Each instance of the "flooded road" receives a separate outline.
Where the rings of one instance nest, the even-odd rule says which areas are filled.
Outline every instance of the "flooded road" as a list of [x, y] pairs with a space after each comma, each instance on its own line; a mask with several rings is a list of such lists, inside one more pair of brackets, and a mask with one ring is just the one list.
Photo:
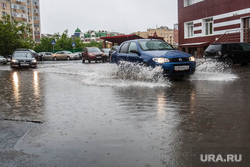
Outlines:
[[249, 87], [250, 75], [250, 66], [235, 66], [230, 70], [221, 64], [199, 60], [196, 73], [188, 78], [173, 80], [168, 80], [157, 75], [161, 69], [150, 69], [143, 67], [133, 67], [129, 64], [121, 68], [108, 63], [101, 63], [83, 64], [79, 61], [40, 62], [37, 69], [12, 70], [9, 66], [0, 66], [0, 128], [1, 132], [0, 139], [0, 166], [92, 166], [109, 167], [113, 166], [130, 167], [192, 166], [192, 150], [195, 146], [199, 148], [210, 147], [250, 147], [250, 91]]

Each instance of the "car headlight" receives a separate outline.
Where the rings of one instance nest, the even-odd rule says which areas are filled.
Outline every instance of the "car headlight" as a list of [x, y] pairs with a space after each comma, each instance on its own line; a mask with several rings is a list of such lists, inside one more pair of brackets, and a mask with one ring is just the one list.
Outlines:
[[18, 63], [18, 60], [14, 59], [12, 59], [11, 62], [14, 63]]
[[33, 62], [31, 63], [37, 63], [37, 60], [35, 59], [31, 61]]
[[192, 57], [189, 57], [189, 61], [195, 61], [195, 57], [194, 56], [190, 56]]
[[171, 61], [167, 58], [153, 58], [153, 61], [157, 63], [161, 63], [160, 64], [167, 62], [169, 62]]

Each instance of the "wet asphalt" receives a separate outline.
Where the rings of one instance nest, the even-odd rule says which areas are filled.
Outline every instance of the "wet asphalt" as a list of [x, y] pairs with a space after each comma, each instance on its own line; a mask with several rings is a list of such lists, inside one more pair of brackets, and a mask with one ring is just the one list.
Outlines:
[[187, 167], [195, 166], [192, 157], [194, 148], [250, 148], [250, 65], [246, 66], [235, 65], [231, 68], [226, 68], [219, 63], [209, 62], [202, 60], [198, 60], [196, 73], [188, 78], [170, 80], [162, 78], [155, 79], [156, 71], [142, 67], [126, 67], [129, 69], [124, 74], [118, 66], [108, 63], [87, 63], [83, 64], [79, 61], [49, 61], [39, 62], [37, 69], [12, 69], [7, 65], [0, 65], [0, 166], [13, 167], [20, 166], [31, 167], [35, 166], [82, 167], [153, 167], [170, 166], [176, 167], [180, 166]]

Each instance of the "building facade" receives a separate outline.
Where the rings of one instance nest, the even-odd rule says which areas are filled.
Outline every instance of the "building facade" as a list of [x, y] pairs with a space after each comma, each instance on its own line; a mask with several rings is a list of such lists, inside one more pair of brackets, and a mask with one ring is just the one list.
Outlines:
[[139, 36], [143, 38], [148, 38], [152, 37], [156, 35], [157, 37], [161, 37], [167, 42], [172, 45], [174, 44], [174, 31], [173, 29], [169, 29], [169, 28], [165, 26], [161, 26], [161, 27], [154, 29], [147, 29], [147, 31], [145, 32], [141, 32], [139, 31], [132, 34], [134, 34]]
[[178, 0], [178, 17], [179, 39], [179, 46], [180, 50], [190, 53], [198, 57], [202, 57], [206, 47], [213, 43], [226, 42], [250, 42], [249, 34], [250, 22], [250, 0]]
[[18, 21], [25, 22], [31, 25], [32, 31], [32, 37], [35, 42], [38, 43], [40, 42], [40, 37], [41, 37], [40, 33], [41, 31], [40, 12], [40, 7], [39, 0], [0, 0], [1, 7], [0, 8], [0, 19], [5, 15], [10, 15], [12, 19], [14, 19]]

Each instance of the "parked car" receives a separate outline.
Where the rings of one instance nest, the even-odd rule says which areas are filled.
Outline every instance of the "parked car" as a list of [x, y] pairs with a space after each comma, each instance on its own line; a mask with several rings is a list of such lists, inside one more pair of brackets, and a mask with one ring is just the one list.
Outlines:
[[39, 56], [34, 50], [23, 48], [19, 48], [14, 51], [28, 51], [34, 56], [36, 60], [41, 60]]
[[113, 46], [112, 46], [109, 52], [109, 59], [111, 57], [112, 53], [116, 51], [118, 47], [119, 46], [115, 45]]
[[91, 61], [96, 61], [94, 62], [100, 61], [104, 62], [107, 61], [107, 57], [99, 48], [95, 47], [86, 47], [83, 49], [82, 56], [82, 63], [84, 63], [86, 59], [87, 61], [88, 59], [89, 64]]
[[77, 54], [77, 59], [82, 59], [82, 52], [75, 52], [76, 56]]
[[246, 43], [214, 43], [216, 44], [212, 44], [205, 50], [204, 55], [205, 58], [211, 58], [220, 61], [224, 62], [230, 66], [231, 66], [234, 64], [243, 64], [250, 63], [250, 44]]
[[18, 50], [14, 52], [12, 56], [12, 59], [10, 63], [10, 67], [31, 67], [36, 68], [37, 66], [37, 61], [31, 51], [27, 50]]
[[196, 64], [195, 59], [192, 55], [179, 51], [175, 50], [172, 46], [165, 42], [161, 40], [155, 39], [154, 40], [150, 39], [139, 39], [137, 40], [132, 40], [124, 42], [118, 47], [117, 51], [112, 54], [111, 59], [111, 63], [119, 64], [122, 60], [123, 61], [131, 62], [137, 64], [141, 64], [145, 66], [150, 66], [153, 68], [157, 66], [161, 66], [163, 70], [163, 76], [182, 76], [192, 74], [196, 71]]
[[100, 50], [107, 56], [107, 61], [110, 61], [110, 58], [109, 53], [110, 49], [108, 48], [104, 48]]
[[39, 52], [38, 54], [41, 59], [41, 61], [50, 60], [52, 60], [52, 52]]
[[54, 54], [52, 54], [52, 59], [55, 61], [59, 59], [60, 60], [73, 60], [77, 59], [78, 55], [77, 57], [77, 54], [73, 54], [72, 52], [68, 51], [59, 51]]
[[0, 63], [5, 65], [6, 63], [7, 65], [7, 59], [5, 57], [1, 56], [0, 57]]

